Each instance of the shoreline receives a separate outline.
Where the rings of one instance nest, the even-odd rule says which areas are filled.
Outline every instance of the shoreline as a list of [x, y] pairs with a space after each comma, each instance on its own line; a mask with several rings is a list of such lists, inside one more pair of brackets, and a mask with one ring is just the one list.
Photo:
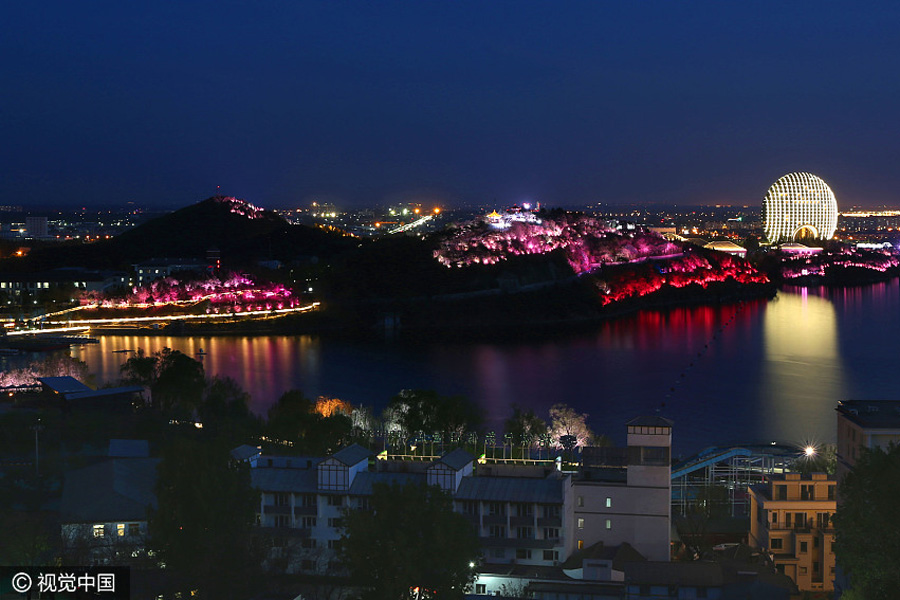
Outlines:
[[898, 275], [840, 284], [819, 278], [801, 278], [774, 283], [751, 285], [722, 284], [711, 289], [668, 288], [645, 297], [629, 299], [603, 307], [587, 302], [577, 287], [555, 287], [535, 292], [504, 294], [473, 301], [421, 300], [378, 307], [369, 305], [359, 310], [368, 314], [368, 319], [346, 318], [325, 311], [299, 316], [288, 316], [262, 324], [257, 322], [194, 324], [179, 322], [157, 329], [145, 327], [121, 327], [90, 330], [89, 336], [212, 337], [303, 335], [358, 339], [439, 339], [453, 341], [468, 339], [478, 341], [527, 339], [550, 334], [566, 334], [632, 315], [643, 310], [664, 311], [686, 307], [737, 305], [747, 301], [775, 298], [784, 287], [821, 287], [831, 289], [856, 288], [896, 280]]

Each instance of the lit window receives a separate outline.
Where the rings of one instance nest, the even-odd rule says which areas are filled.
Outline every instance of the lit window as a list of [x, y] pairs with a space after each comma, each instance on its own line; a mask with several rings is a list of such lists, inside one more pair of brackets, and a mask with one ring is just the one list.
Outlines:
[[584, 505], [584, 500], [583, 496], [578, 496], [577, 499], [577, 506], [579, 507], [583, 507]]
[[126, 527], [124, 523], [119, 523], [116, 525], [117, 531], [117, 535], [120, 537], [124, 537], [126, 533]]
[[605, 504], [606, 508], [611, 508], [612, 501], [611, 497], [607, 497], [606, 499], [606, 503]]
[[606, 519], [605, 524], [605, 528], [610, 531], [612, 524], [610, 519]]
[[578, 540], [577, 543], [577, 549], [581, 550], [582, 549], [584, 548], [584, 541], [582, 540]]
[[584, 527], [584, 518], [578, 518], [577, 523], [578, 530], [579, 529], [583, 529]]
[[99, 524], [101, 525], [93, 525], [93, 537], [97, 538], [101, 538], [105, 536], [105, 525]]

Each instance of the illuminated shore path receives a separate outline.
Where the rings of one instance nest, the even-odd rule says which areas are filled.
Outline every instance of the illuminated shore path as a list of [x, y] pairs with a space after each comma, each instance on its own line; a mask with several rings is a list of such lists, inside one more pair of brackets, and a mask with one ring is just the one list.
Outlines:
[[93, 326], [104, 325], [126, 325], [130, 324], [171, 321], [220, 321], [224, 319], [230, 319], [234, 321], [249, 320], [262, 320], [292, 314], [308, 312], [316, 309], [320, 306], [320, 302], [313, 302], [304, 306], [282, 309], [251, 311], [246, 311], [238, 313], [228, 313], [193, 315], [188, 314], [178, 315], [107, 318], [97, 319], [71, 319], [62, 321], [52, 320], [41, 320], [42, 324], [53, 326], [40, 329], [19, 330], [6, 332], [9, 336], [42, 333], [55, 333], [89, 329]]

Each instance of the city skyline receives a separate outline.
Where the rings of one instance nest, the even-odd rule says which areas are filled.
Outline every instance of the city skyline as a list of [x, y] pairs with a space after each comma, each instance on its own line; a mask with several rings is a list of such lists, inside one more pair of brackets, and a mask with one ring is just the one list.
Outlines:
[[889, 133], [898, 85], [882, 75], [896, 68], [898, 9], [885, 6], [864, 13], [847, 6], [806, 3], [742, 6], [651, 3], [635, 5], [447, 4], [324, 4], [129, 6], [107, 3], [90, 11], [64, 3], [4, 6], [3, 50], [11, 57], [0, 69], [8, 93], [4, 107], [0, 205], [107, 206], [129, 203], [165, 209], [187, 205], [221, 191], [273, 209], [321, 200], [352, 208], [407, 199], [451, 206], [539, 201], [547, 205], [624, 204], [725, 204], [758, 206], [771, 182], [792, 170], [817, 173], [833, 188], [843, 207], [896, 204], [890, 159], [899, 142]]

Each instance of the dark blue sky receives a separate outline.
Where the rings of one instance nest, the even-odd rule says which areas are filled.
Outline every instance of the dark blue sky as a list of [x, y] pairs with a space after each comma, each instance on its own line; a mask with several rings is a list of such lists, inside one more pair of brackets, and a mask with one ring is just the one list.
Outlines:
[[410, 198], [454, 204], [538, 200], [551, 205], [606, 203], [760, 203], [769, 184], [786, 172], [805, 169], [825, 178], [843, 205], [899, 204], [900, 6], [825, 2], [369, 2], [4, 2], [0, 17], [0, 204], [85, 206], [126, 203], [178, 207], [222, 191], [267, 207], [291, 206], [321, 197], [347, 207]]

